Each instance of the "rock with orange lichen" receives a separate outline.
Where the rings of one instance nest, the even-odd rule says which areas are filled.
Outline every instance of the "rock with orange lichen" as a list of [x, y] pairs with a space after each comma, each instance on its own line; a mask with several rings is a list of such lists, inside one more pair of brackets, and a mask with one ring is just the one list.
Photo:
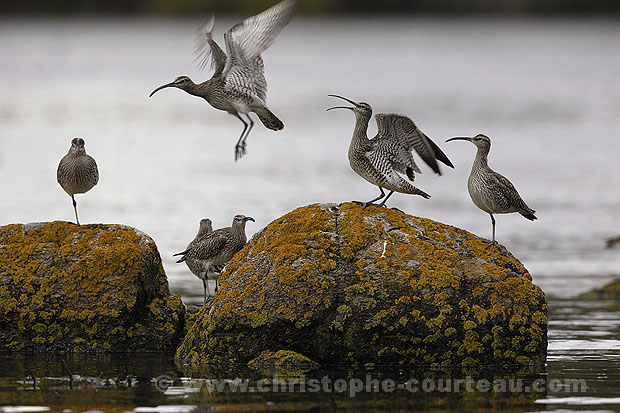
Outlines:
[[248, 245], [233, 258], [220, 278], [220, 286], [211, 309], [204, 308], [177, 351], [177, 357], [184, 362], [246, 363], [264, 351], [289, 350], [300, 353], [322, 364], [424, 365], [437, 367], [456, 366], [508, 366], [543, 365], [547, 344], [547, 304], [544, 294], [521, 263], [502, 246], [490, 246], [482, 239], [466, 231], [428, 219], [411, 216], [396, 210], [372, 206], [364, 209], [353, 202], [339, 205], [313, 205], [297, 209], [274, 221], [252, 239]]
[[0, 323], [3, 327], [0, 331], [0, 351], [169, 351], [176, 347], [183, 333], [184, 307], [179, 296], [170, 295], [167, 280], [156, 245], [148, 235], [127, 226], [99, 224], [81, 225], [58, 221], [46, 223], [17, 224], [0, 227]]

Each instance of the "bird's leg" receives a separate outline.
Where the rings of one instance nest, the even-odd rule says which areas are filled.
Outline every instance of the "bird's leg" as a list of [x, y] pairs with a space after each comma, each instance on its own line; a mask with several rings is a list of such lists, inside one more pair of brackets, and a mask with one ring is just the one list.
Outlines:
[[236, 161], [242, 157], [245, 152], [242, 146], [243, 139], [245, 134], [246, 134], [246, 130], [248, 130], [249, 125], [237, 112], [235, 115], [244, 125], [244, 127], [242, 133], [239, 138], [235, 146], [235, 161]]
[[206, 274], [205, 277], [203, 280], [203, 293], [204, 303], [208, 302], [207, 301], [207, 292], [208, 284], [207, 286]]
[[77, 203], [74, 197], [74, 195], [71, 195], [73, 205], [75, 213], [76, 221], [76, 222], [78, 226], [80, 225], [77, 210]]
[[216, 279], [215, 293], [217, 293], [219, 286], [218, 280]]
[[496, 240], [495, 237], [495, 219], [493, 215], [494, 214], [489, 214], [491, 218], [492, 226], [492, 241], [490, 242], [486, 241], [488, 242], [487, 249], [492, 245], [498, 246], [499, 245]]
[[250, 114], [246, 114], [247, 118], [249, 122], [249, 126], [243, 138], [240, 143], [241, 147], [242, 156], [246, 154], [246, 140], [254, 125], [254, 121], [252, 119], [249, 115]]
[[385, 195], [385, 193], [382, 187], [377, 187], [379, 188], [381, 192], [380, 196], [377, 197], [367, 202], [357, 201], [352, 201], [355, 203], [360, 204], [365, 208], [370, 205], [373, 205], [373, 201], [374, 202], [384, 197]]
[[386, 202], [395, 191], [393, 190], [390, 191], [390, 192], [382, 201], [378, 206], [384, 206]]

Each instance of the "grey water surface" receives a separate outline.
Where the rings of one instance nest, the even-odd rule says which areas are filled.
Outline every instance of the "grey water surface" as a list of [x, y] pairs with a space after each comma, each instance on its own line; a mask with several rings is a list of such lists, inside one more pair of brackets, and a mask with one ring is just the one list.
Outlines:
[[[443, 394], [431, 392], [420, 399], [406, 391], [351, 398], [324, 392], [314, 405], [309, 394], [222, 396], [213, 400], [178, 383], [210, 373], [183, 372], [169, 360], [139, 362], [119, 359], [68, 362], [11, 358], [0, 364], [0, 405], [45, 406], [62, 410], [51, 393], [76, 406], [87, 406], [88, 395], [105, 394], [121, 397], [109, 410], [176, 404], [205, 409], [212, 401], [219, 406], [287, 410], [291, 408], [400, 409], [420, 409], [468, 410], [479, 401], [486, 410], [620, 411], [620, 312], [611, 302], [586, 303], [569, 298], [620, 277], [620, 250], [605, 250], [605, 239], [620, 234], [620, 25], [617, 21], [382, 18], [314, 20], [295, 18], [264, 56], [270, 108], [286, 123], [283, 131], [271, 132], [257, 123], [248, 140], [248, 156], [234, 163], [233, 146], [243, 127], [238, 120], [179, 90], [167, 89], [147, 98], [154, 88], [184, 74], [202, 82], [212, 74], [197, 70], [191, 51], [200, 20], [81, 19], [0, 20], [0, 224], [73, 219], [71, 200], [56, 182], [55, 169], [74, 136], [82, 136], [99, 166], [100, 183], [88, 193], [77, 197], [81, 222], [127, 223], [151, 235], [158, 245], [171, 288], [191, 304], [201, 302], [202, 284], [181, 264], [175, 264], [172, 254], [183, 250], [196, 233], [200, 218], [211, 217], [215, 227], [227, 226], [238, 212], [256, 218], [247, 227], [249, 236], [288, 211], [307, 204], [372, 199], [379, 191], [350, 170], [346, 155], [355, 117], [349, 112], [324, 110], [341, 102], [326, 96], [331, 93], [370, 103], [375, 112], [404, 113], [441, 146], [457, 167], [438, 178], [425, 165], [415, 184], [433, 196], [430, 200], [395, 193], [388, 204], [406, 212], [438, 220], [490, 238], [490, 218], [471, 203], [465, 186], [476, 148], [467, 142], [443, 143], [449, 137], [484, 133], [492, 138], [490, 166], [510, 179], [540, 219], [532, 223], [516, 214], [497, 216], [497, 239], [522, 261], [550, 299], [549, 354], [547, 370], [531, 374], [528, 379], [585, 379], [587, 392], [546, 391], [531, 397], [492, 397], [489, 393], [453, 394], [440, 404]], [[140, 375], [139, 386], [120, 379], [113, 385], [81, 384], [82, 394], [62, 380], [68, 370], [83, 377], [117, 378], [117, 374]], [[168, 374], [181, 390], [165, 394], [149, 379]], [[216, 20], [215, 33], [218, 42], [233, 20]], [[27, 383], [27, 375], [55, 379], [36, 386]], [[366, 373], [333, 371], [334, 377], [357, 377]], [[238, 372], [226, 372], [217, 377], [235, 378]], [[381, 372], [387, 377], [414, 372]], [[368, 134], [375, 135], [374, 120]]]

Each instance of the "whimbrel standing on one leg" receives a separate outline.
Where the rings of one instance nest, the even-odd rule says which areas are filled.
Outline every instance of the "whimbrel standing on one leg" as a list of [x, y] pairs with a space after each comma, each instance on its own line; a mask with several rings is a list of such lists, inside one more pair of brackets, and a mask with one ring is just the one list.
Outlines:
[[[351, 103], [354, 107], [332, 107], [327, 110], [339, 108], [352, 110], [356, 116], [356, 122], [348, 153], [349, 162], [352, 169], [359, 175], [369, 182], [378, 186], [381, 193], [379, 197], [364, 203], [365, 207], [383, 198], [379, 206], [383, 206], [394, 192], [419, 195], [425, 198], [431, 198], [428, 194], [407, 182], [400, 174], [404, 174], [413, 182], [415, 177], [414, 172], [421, 173], [411, 153], [414, 148], [427, 165], [433, 169], [435, 173], [441, 175], [437, 159], [453, 169], [452, 163], [436, 144], [427, 136], [417, 128], [413, 121], [407, 117], [394, 114], [379, 114], [375, 116], [378, 128], [378, 134], [373, 138], [368, 140], [367, 133], [368, 124], [372, 114], [372, 108], [365, 102], [358, 103], [344, 97], [335, 95], [328, 95], [339, 98]], [[390, 190], [389, 194], [385, 197], [384, 188]]]
[[493, 214], [497, 214], [517, 212], [529, 220], [536, 220], [535, 211], [527, 206], [512, 183], [506, 178], [500, 174], [494, 171], [488, 166], [487, 159], [491, 144], [490, 138], [481, 134], [479, 134], [474, 137], [452, 137], [445, 142], [456, 140], [464, 140], [472, 142], [477, 148], [477, 153], [468, 180], [468, 191], [472, 200], [476, 206], [490, 215], [492, 224], [492, 243], [496, 245], [495, 230], [495, 219]]
[[76, 220], [76, 224], [80, 226], [77, 210], [77, 203], [73, 195], [87, 192], [98, 183], [99, 176], [96, 162], [91, 156], [87, 155], [84, 147], [85, 143], [82, 138], [77, 137], [72, 139], [71, 146], [67, 154], [60, 161], [57, 171], [57, 181], [66, 192], [71, 196], [75, 213]]
[[164, 88], [176, 87], [196, 96], [204, 98], [212, 107], [226, 112], [238, 118], [244, 125], [243, 130], [235, 146], [235, 161], [246, 154], [246, 140], [254, 124], [248, 113], [255, 112], [265, 127], [274, 130], [281, 130], [285, 125], [269, 109], [266, 104], [267, 84], [264, 75], [264, 65], [260, 54], [272, 44], [277, 36], [293, 17], [296, 0], [285, 0], [272, 7], [235, 25], [225, 33], [226, 54], [212, 38], [211, 32], [215, 18], [210, 18], [203, 28], [197, 49], [198, 58], [202, 60], [199, 67], [204, 68], [210, 58], [214, 71], [212, 78], [197, 85], [187, 76], [179, 76], [172, 82], [156, 88], [149, 96]]
[[178, 263], [189, 260], [194, 260], [200, 263], [204, 271], [204, 275], [200, 277], [203, 281], [204, 293], [204, 302], [207, 303], [207, 294], [211, 295], [208, 289], [207, 280], [220, 278], [214, 271], [217, 266], [222, 266], [227, 264], [233, 256], [245, 246], [247, 239], [245, 232], [245, 226], [247, 221], [256, 221], [251, 217], [247, 217], [243, 215], [236, 215], [233, 219], [231, 227], [222, 228], [206, 234], [197, 241], [191, 247], [180, 253], [174, 254], [174, 256], [183, 255], [177, 262]]

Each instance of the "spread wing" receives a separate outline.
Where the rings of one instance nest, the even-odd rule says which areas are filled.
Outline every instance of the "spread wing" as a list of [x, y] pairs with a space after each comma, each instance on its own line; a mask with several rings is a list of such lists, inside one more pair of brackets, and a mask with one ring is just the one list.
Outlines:
[[437, 174], [441, 174], [437, 161], [438, 160], [450, 167], [454, 166], [442, 150], [427, 136], [421, 131], [417, 127], [411, 119], [405, 116], [393, 114], [378, 114], [375, 116], [379, 132], [378, 135], [385, 139], [392, 140], [399, 143], [405, 149], [409, 152], [414, 149], [426, 164]]
[[227, 57], [223, 50], [219, 46], [212, 38], [212, 30], [215, 19], [213, 15], [208, 20], [199, 31], [199, 34], [195, 50], [196, 59], [200, 69], [204, 69], [210, 61], [212, 69], [214, 69], [216, 75], [222, 73], [224, 69]]
[[227, 58], [223, 72], [226, 77], [226, 87], [255, 95], [264, 101], [266, 100], [267, 84], [264, 77], [264, 65], [260, 54], [270, 46], [281, 31], [292, 19], [297, 0], [285, 0], [270, 8], [237, 24], [227, 31], [224, 36]]
[[227, 31], [225, 35], [227, 52], [232, 61], [239, 58], [250, 60], [258, 56], [272, 44], [279, 33], [292, 19], [297, 0], [285, 0], [270, 8], [237, 24]]
[[385, 172], [394, 170], [407, 175], [413, 182], [413, 171], [420, 173], [422, 172], [417, 165], [410, 151], [407, 151], [400, 143], [393, 140], [381, 138], [380, 134], [373, 141], [373, 149], [365, 154], [376, 169]]

